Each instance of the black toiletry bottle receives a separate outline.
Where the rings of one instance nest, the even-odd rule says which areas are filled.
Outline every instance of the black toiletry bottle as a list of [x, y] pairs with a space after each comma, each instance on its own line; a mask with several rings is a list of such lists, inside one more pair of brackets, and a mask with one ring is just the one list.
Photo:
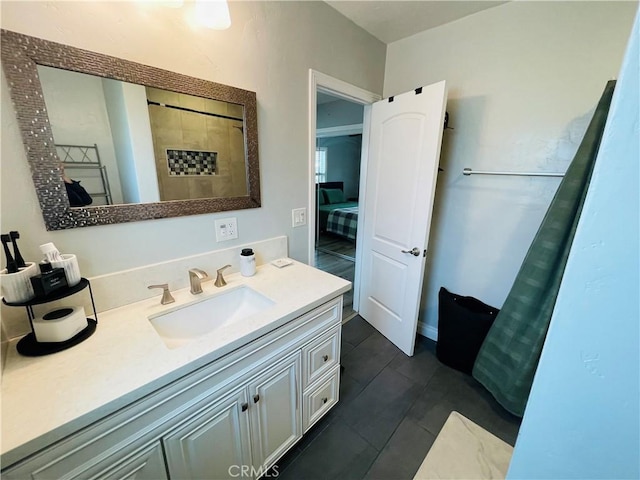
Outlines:
[[68, 286], [67, 280], [63, 268], [53, 268], [51, 264], [47, 261], [44, 261], [39, 264], [41, 274], [30, 278], [36, 297], [44, 297], [55, 291]]

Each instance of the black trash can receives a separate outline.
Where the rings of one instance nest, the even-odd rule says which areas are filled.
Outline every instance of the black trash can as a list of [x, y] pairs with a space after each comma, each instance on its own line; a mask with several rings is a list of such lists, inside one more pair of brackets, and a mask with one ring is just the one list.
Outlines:
[[471, 374], [479, 350], [499, 311], [497, 308], [488, 305], [473, 297], [454, 294], [442, 287], [439, 292], [438, 321], [438, 338], [436, 348], [436, 356], [442, 363], [455, 369]]

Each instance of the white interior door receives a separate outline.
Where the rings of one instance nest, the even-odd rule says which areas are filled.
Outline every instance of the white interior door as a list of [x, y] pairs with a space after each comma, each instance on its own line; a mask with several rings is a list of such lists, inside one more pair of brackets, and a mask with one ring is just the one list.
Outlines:
[[445, 81], [374, 103], [371, 112], [366, 185], [360, 241], [362, 245], [359, 314], [409, 356], [413, 355], [419, 309], [442, 137], [446, 99], [446, 85]]

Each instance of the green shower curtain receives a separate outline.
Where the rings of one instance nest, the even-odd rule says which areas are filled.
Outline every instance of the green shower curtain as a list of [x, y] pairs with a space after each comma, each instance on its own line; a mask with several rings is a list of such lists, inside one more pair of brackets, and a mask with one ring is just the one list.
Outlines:
[[606, 87], [583, 139], [553, 199], [500, 312], [496, 318], [477, 356], [472, 375], [491, 392], [498, 402], [513, 414], [521, 417], [524, 411], [548, 328], [558, 292], [599, 147], [616, 81], [609, 81]]

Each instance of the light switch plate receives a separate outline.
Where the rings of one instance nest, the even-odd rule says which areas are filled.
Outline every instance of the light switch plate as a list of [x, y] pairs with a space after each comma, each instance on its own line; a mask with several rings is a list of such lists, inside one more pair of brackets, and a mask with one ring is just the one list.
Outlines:
[[307, 215], [306, 208], [292, 209], [292, 227], [298, 227], [303, 226], [307, 224]]
[[236, 217], [232, 217], [228, 218], [215, 220], [216, 241], [220, 242], [239, 238], [238, 237], [237, 221]]

